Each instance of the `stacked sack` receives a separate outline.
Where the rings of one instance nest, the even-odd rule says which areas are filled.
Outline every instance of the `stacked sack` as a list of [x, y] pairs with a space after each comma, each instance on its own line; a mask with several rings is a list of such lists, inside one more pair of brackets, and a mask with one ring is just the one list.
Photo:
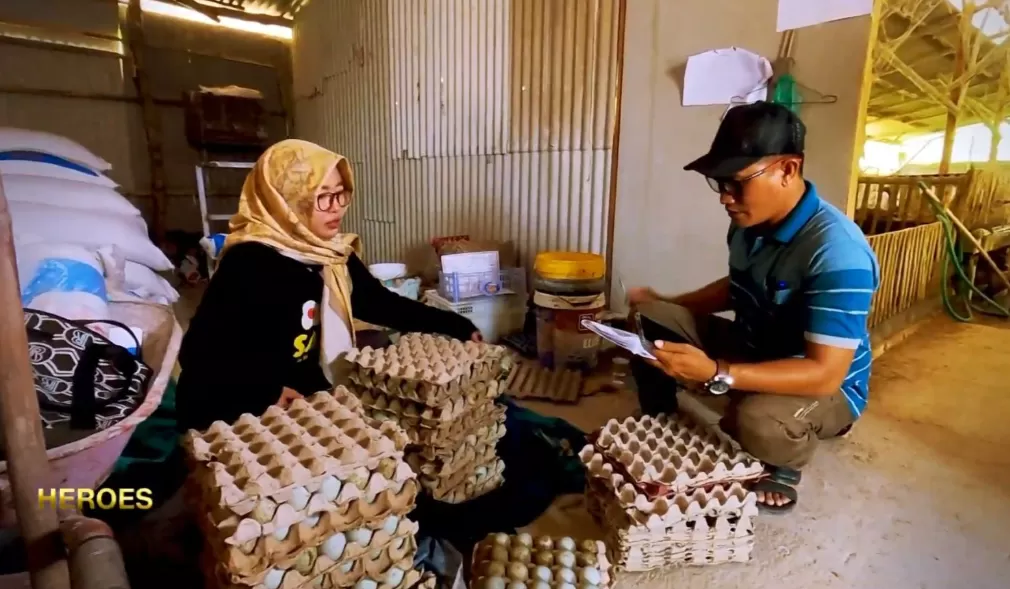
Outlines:
[[496, 455], [496, 443], [505, 433], [505, 409], [494, 402], [502, 393], [512, 360], [505, 348], [484, 343], [464, 342], [443, 337], [416, 333], [402, 336], [396, 344], [383, 349], [366, 348], [351, 351], [344, 358], [350, 365], [349, 377], [367, 412], [375, 419], [396, 421], [405, 429], [411, 442], [406, 459], [417, 474], [421, 484], [435, 499], [450, 503], [459, 503], [482, 495], [498, 487], [503, 481], [504, 464]]
[[43, 132], [12, 128], [0, 128], [0, 175], [12, 218], [23, 303], [26, 307], [47, 311], [72, 319], [102, 320], [108, 318], [107, 301], [110, 293], [121, 292], [160, 303], [174, 303], [179, 294], [155, 272], [172, 270], [172, 264], [162, 251], [149, 240], [146, 224], [137, 208], [116, 191], [117, 184], [106, 175], [111, 165], [79, 144], [64, 137]]
[[673, 565], [699, 565], [749, 561], [754, 542], [753, 518], [758, 514], [755, 494], [745, 489], [743, 484], [760, 476], [764, 467], [724, 434], [701, 426], [682, 416], [670, 417], [661, 414], [655, 417], [612, 419], [594, 437], [593, 443], [584, 447], [579, 455], [588, 472], [586, 494], [589, 511], [606, 532], [606, 543], [614, 565], [628, 571], [643, 571]]
[[294, 401], [286, 410], [274, 405], [260, 418], [245, 414], [232, 425], [217, 421], [203, 434], [191, 431], [183, 438], [191, 469], [188, 496], [206, 540], [203, 565], [209, 586], [221, 589], [294, 589], [302, 587], [356, 587], [360, 589], [395, 589], [416, 586], [421, 576], [414, 568], [416, 524], [405, 517], [413, 508], [418, 489], [415, 475], [402, 459], [407, 440], [403, 431], [392, 423], [379, 423], [365, 417], [355, 396], [340, 386], [333, 394], [321, 393]]

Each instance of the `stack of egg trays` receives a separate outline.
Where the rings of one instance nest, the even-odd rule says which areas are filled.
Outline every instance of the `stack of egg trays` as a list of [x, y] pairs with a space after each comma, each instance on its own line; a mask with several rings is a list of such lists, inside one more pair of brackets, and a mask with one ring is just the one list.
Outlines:
[[624, 570], [638, 571], [679, 564], [701, 565], [749, 560], [753, 543], [753, 519], [758, 513], [755, 494], [745, 489], [744, 483], [761, 475], [761, 463], [742, 451], [737, 444], [720, 432], [700, 426], [686, 417], [671, 418], [661, 415], [656, 417], [628, 418], [623, 421], [611, 420], [594, 436], [595, 442], [583, 448], [579, 455], [588, 472], [587, 501], [590, 511], [607, 533], [605, 538], [614, 564]]
[[504, 465], [495, 452], [496, 443], [504, 434], [504, 408], [494, 402], [504, 392], [504, 384], [512, 365], [511, 355], [504, 348], [484, 343], [462, 342], [444, 337], [413, 333], [404, 335], [396, 344], [383, 349], [353, 350], [344, 357], [350, 365], [349, 377], [366, 412], [375, 419], [395, 421], [404, 428], [411, 443], [406, 459], [417, 474], [420, 484], [437, 500], [453, 503], [469, 500], [497, 488], [503, 480]]
[[611, 586], [611, 567], [603, 542], [596, 540], [577, 541], [569, 537], [555, 538], [547, 536], [534, 537], [525, 533], [514, 535], [499, 533], [490, 535], [475, 546], [471, 564], [471, 589], [505, 589], [509, 587], [529, 587], [533, 589], [570, 589], [577, 587], [584, 589], [605, 589]]
[[311, 583], [338, 582], [393, 589], [415, 583], [419, 574], [412, 570], [416, 525], [404, 517], [413, 507], [418, 489], [415, 475], [402, 458], [408, 437], [394, 424], [377, 422], [365, 417], [356, 398], [342, 386], [332, 393], [321, 393], [294, 402], [286, 409], [275, 406], [258, 418], [245, 414], [232, 425], [217, 421], [205, 433], [189, 432], [183, 440], [193, 474], [188, 485], [188, 494], [195, 505], [198, 522], [206, 538], [205, 574], [218, 587], [290, 589]]

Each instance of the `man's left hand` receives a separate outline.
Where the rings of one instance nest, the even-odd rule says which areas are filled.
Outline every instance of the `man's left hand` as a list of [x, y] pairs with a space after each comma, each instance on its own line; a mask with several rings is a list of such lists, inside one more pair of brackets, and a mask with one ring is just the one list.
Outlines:
[[654, 354], [658, 360], [650, 362], [668, 375], [676, 379], [700, 382], [706, 382], [710, 380], [716, 375], [718, 368], [716, 361], [712, 359], [702, 350], [689, 344], [684, 344], [656, 341]]

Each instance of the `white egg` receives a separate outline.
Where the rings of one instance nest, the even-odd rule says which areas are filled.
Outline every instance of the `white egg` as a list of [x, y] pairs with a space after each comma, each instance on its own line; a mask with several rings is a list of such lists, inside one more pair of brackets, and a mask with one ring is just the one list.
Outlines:
[[284, 527], [279, 527], [274, 530], [272, 535], [278, 540], [281, 541], [285, 539], [288, 535], [290, 531], [290, 526], [282, 526]]
[[552, 572], [548, 567], [544, 566], [537, 566], [534, 573], [535, 578], [545, 582], [551, 581], [552, 577]]
[[577, 579], [575, 572], [571, 569], [562, 567], [562, 568], [557, 569], [556, 573], [558, 578], [565, 583], [575, 583]]
[[507, 547], [509, 546], [511, 540], [509, 535], [504, 533], [498, 533], [493, 536], [493, 541], [495, 545]]
[[574, 584], [568, 583], [562, 583], [559, 588], [560, 589], [577, 589]]
[[580, 585], [580, 589], [598, 589], [597, 585], [594, 585], [587, 582], [584, 582]]
[[504, 578], [498, 577], [488, 577], [484, 580], [483, 589], [505, 589], [507, 584]]
[[405, 571], [397, 567], [391, 567], [388, 571], [385, 577], [385, 583], [392, 586], [399, 586], [403, 579], [405, 575]]
[[354, 567], [356, 560], [351, 560], [339, 566], [339, 570], [344, 573], [350, 573]]
[[576, 556], [571, 552], [566, 551], [562, 551], [557, 553], [555, 559], [556, 563], [561, 566], [569, 569], [574, 568], [576, 561]]
[[365, 528], [359, 528], [348, 532], [348, 539], [352, 542], [356, 543], [362, 546], [367, 546], [371, 540], [373, 534], [372, 530]]
[[531, 535], [527, 533], [523, 533], [515, 536], [515, 542], [519, 545], [527, 547], [531, 547], [533, 543], [533, 539]]
[[296, 510], [303, 510], [307, 505], [311, 496], [308, 490], [304, 487], [299, 486], [292, 489], [291, 496], [287, 503]]
[[525, 583], [516, 581], [515, 582], [511, 582], [507, 587], [507, 589], [527, 589], [527, 587]]
[[586, 567], [579, 570], [581, 579], [594, 585], [598, 585], [601, 580], [601, 574], [599, 570], [593, 567]]
[[263, 581], [263, 585], [267, 587], [267, 589], [278, 589], [280, 586], [286, 571], [272, 567], [266, 574]]
[[323, 553], [330, 559], [336, 561], [340, 560], [346, 546], [347, 541], [346, 536], [342, 533], [338, 533], [331, 536], [325, 540], [321, 548]]
[[553, 589], [549, 583], [541, 581], [537, 581], [533, 586], [533, 589]]
[[567, 551], [574, 551], [576, 547], [575, 541], [570, 537], [562, 537], [557, 543], [557, 547], [562, 550]]
[[354, 585], [354, 589], [378, 589], [378, 584], [375, 580], [365, 578], [360, 580]]
[[324, 498], [329, 502], [333, 502], [339, 494], [342, 487], [342, 484], [340, 480], [333, 476], [329, 476], [322, 481], [321, 488], [321, 492]]
[[320, 521], [322, 517], [318, 514], [312, 514], [314, 515], [307, 516], [303, 523], [304, 523], [310, 527], [315, 527]]
[[394, 515], [389, 515], [383, 523], [382, 529], [390, 534], [394, 534], [399, 524], [399, 518]]

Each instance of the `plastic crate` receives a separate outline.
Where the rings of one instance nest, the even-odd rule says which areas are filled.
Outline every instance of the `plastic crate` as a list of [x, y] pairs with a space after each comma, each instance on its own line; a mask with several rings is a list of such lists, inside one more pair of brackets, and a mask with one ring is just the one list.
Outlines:
[[526, 294], [506, 294], [473, 298], [458, 302], [449, 301], [434, 290], [428, 290], [423, 297], [424, 302], [431, 306], [456, 313], [469, 319], [481, 332], [486, 341], [495, 343], [505, 336], [522, 329], [526, 311]]
[[504, 268], [497, 272], [471, 273], [439, 273], [438, 294], [448, 302], [459, 302], [479, 297], [492, 296], [518, 295], [524, 298], [526, 294], [526, 277], [525, 270], [521, 268]]

